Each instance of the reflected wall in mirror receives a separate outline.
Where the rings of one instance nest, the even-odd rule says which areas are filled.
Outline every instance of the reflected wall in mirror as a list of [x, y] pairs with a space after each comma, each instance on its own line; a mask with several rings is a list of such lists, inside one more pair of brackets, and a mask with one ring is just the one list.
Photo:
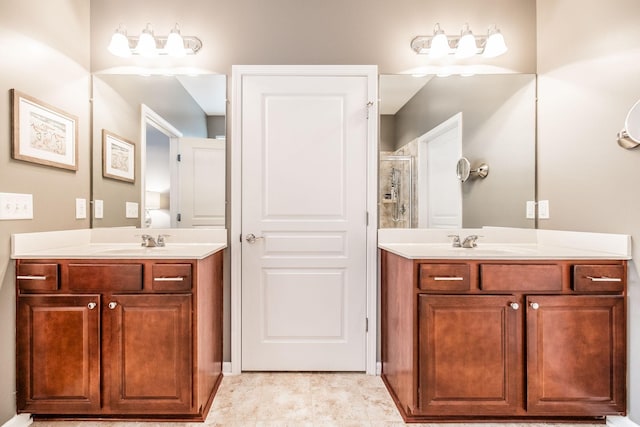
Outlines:
[[[147, 76], [102, 74], [93, 76], [93, 128], [92, 173], [93, 227], [129, 226], [159, 228], [172, 227], [225, 227], [225, 153], [226, 75], [174, 76]], [[135, 179], [132, 184], [103, 177], [103, 155], [101, 134], [104, 129], [135, 143]], [[130, 215], [126, 210], [127, 203], [138, 203], [138, 215]], [[96, 201], [102, 201], [102, 214], [95, 209]]]
[[[380, 75], [380, 113], [379, 228], [445, 228], [495, 226], [529, 228], [535, 227], [535, 219], [526, 219], [526, 202], [535, 198], [536, 100], [536, 76], [531, 74], [502, 74], [490, 75], [435, 77], [415, 77], [407, 75]], [[456, 165], [461, 156], [469, 158], [472, 170], [484, 163], [489, 166], [490, 173], [484, 178], [473, 177], [461, 183], [456, 174]], [[412, 171], [407, 173], [408, 159], [411, 159]]]

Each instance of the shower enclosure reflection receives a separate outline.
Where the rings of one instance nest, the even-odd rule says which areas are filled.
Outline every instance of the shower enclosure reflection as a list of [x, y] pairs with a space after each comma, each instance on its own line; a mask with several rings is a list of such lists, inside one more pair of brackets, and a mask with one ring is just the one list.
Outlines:
[[379, 190], [380, 194], [378, 199], [382, 201], [380, 211], [380, 228], [406, 228], [416, 226], [412, 224], [413, 212], [413, 194], [414, 190], [413, 185], [413, 156], [406, 156], [382, 155], [380, 158]]

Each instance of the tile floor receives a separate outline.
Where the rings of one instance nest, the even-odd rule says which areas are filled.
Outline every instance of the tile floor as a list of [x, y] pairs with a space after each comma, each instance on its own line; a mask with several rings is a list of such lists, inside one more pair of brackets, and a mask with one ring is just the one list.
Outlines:
[[[224, 377], [205, 423], [109, 422], [63, 422], [35, 421], [33, 427], [193, 427], [355, 427], [396, 427], [405, 425], [380, 378], [356, 373], [245, 373], [241, 375]], [[552, 425], [534, 424], [523, 424], [527, 427], [552, 427]], [[408, 424], [415, 427], [424, 426], [435, 427], [437, 424]], [[464, 424], [443, 424], [442, 427], [460, 427]], [[495, 424], [500, 427], [515, 427], [517, 424]], [[595, 427], [587, 424], [580, 424], [579, 427]], [[568, 423], [560, 427], [572, 427]], [[488, 427], [488, 423], [477, 426]]]

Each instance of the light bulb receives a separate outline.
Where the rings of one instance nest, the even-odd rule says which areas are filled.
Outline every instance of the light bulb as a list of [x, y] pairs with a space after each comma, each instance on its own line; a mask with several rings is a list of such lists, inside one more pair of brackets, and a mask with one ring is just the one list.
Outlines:
[[486, 58], [491, 58], [496, 57], [505, 53], [508, 49], [505, 43], [504, 38], [500, 31], [494, 26], [489, 29], [488, 35], [482, 56]]
[[128, 39], [126, 35], [126, 30], [120, 26], [115, 31], [111, 39], [108, 49], [109, 52], [116, 56], [123, 57], [127, 57], [131, 55], [131, 52]]
[[142, 31], [140, 35], [136, 49], [141, 56], [151, 57], [157, 55], [157, 48], [155, 39], [153, 35], [153, 31], [150, 24], [146, 24], [148, 25]]
[[177, 23], [169, 34], [165, 45], [165, 49], [167, 53], [171, 56], [178, 57], [185, 56], [186, 52], [184, 46], [184, 41], [181, 35]]
[[431, 45], [428, 56], [432, 58], [440, 58], [446, 56], [450, 51], [448, 39], [444, 32], [437, 23], [434, 28], [434, 33], [433, 37], [431, 41]]
[[466, 23], [461, 32], [461, 38], [459, 39], [455, 55], [455, 57], [459, 59], [468, 58], [473, 56], [477, 53], [477, 48], [475, 38]]

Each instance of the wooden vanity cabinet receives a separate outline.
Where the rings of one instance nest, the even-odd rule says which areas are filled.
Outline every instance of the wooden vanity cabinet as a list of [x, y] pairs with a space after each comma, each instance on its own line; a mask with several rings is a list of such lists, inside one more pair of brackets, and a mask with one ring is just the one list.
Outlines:
[[[17, 411], [31, 413], [36, 417], [56, 418], [63, 417], [137, 419], [169, 419], [204, 420], [222, 376], [222, 251], [200, 260], [17, 260]], [[41, 275], [20, 273], [42, 270], [38, 264], [54, 265], [58, 279], [53, 291], [48, 279], [44, 280]], [[38, 282], [48, 285], [39, 290]]]
[[626, 339], [625, 335], [626, 261], [599, 261], [410, 260], [382, 250], [382, 377], [404, 419], [409, 422], [538, 420], [553, 421], [602, 419], [605, 415], [624, 415], [626, 410]]

